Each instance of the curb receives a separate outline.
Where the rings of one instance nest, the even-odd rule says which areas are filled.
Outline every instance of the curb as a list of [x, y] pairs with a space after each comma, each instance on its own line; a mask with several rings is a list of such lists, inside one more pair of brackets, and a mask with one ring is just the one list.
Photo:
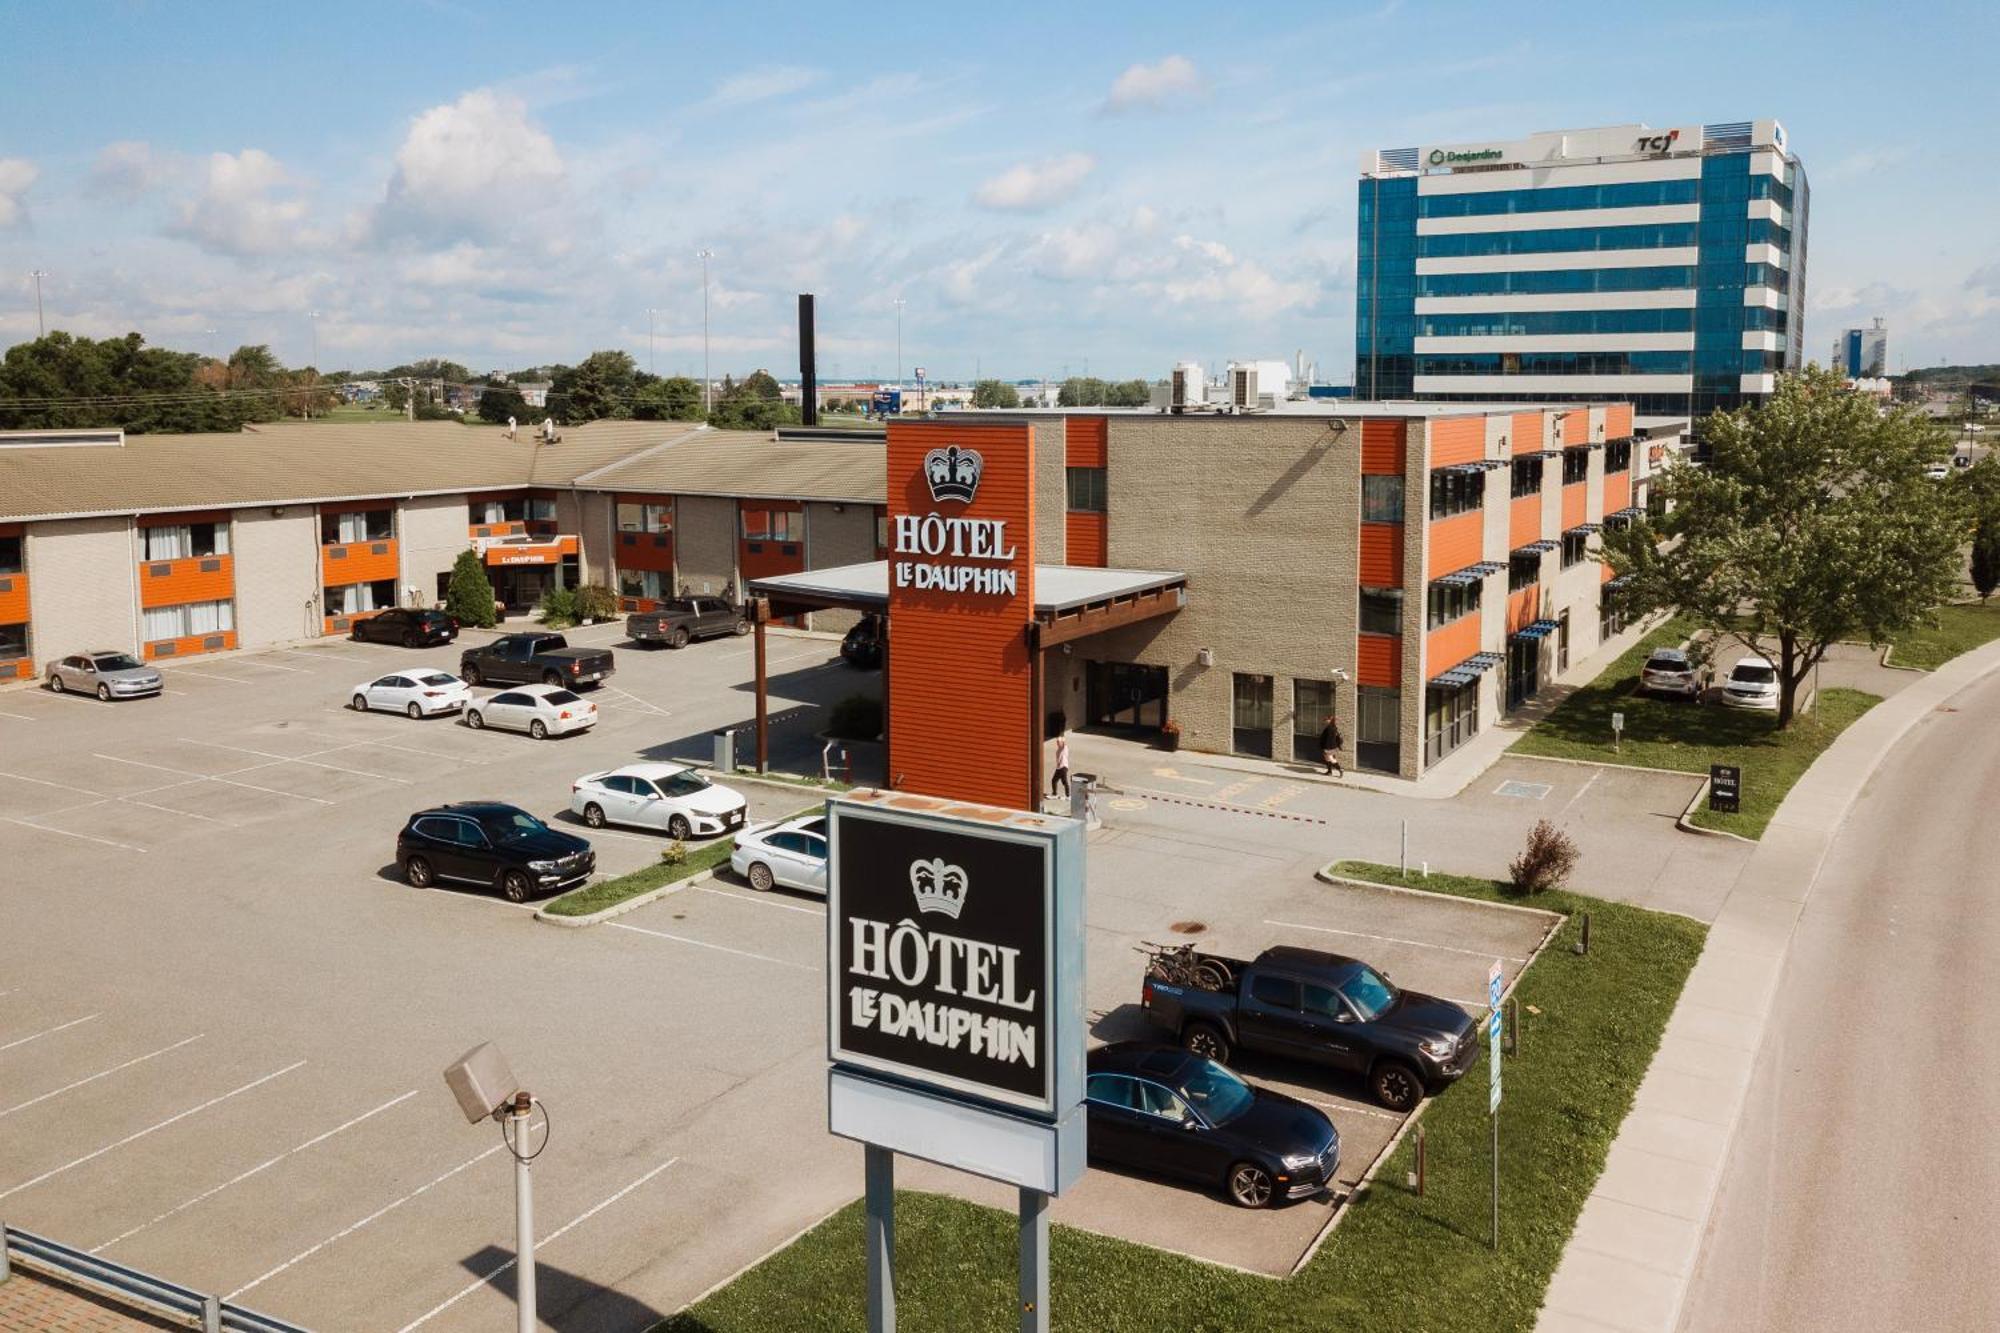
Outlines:
[[581, 928], [595, 925], [644, 906], [686, 888], [705, 882], [714, 877], [717, 868], [712, 867], [614, 904], [597, 912], [584, 915], [557, 915], [549, 913], [545, 907], [534, 912], [534, 920], [564, 928]]
[[726, 773], [716, 769], [711, 761], [691, 760], [670, 762], [683, 762], [715, 779], [727, 783], [738, 782], [791, 791], [807, 796], [836, 796], [859, 788], [853, 787], [840, 787], [812, 786], [805, 783], [769, 777], [752, 772], [735, 771]]
[[1551, 762], [1642, 773], [1684, 777], [1706, 781], [1701, 774], [1691, 771], [1559, 756], [1514, 752], [1510, 751], [1511, 757], [1544, 762]]
[[1711, 829], [1694, 824], [1691, 817], [1707, 795], [1710, 787], [1710, 779], [1703, 777], [1695, 793], [1676, 820], [1676, 826], [1683, 831], [1702, 836], [1727, 838], [1755, 846], [1759, 840], [1719, 829]]
[[1404, 886], [1385, 884], [1335, 873], [1331, 867], [1339, 862], [1331, 862], [1314, 873], [1314, 877], [1328, 884], [1351, 886], [1417, 896], [1433, 901], [1456, 901], [1552, 918], [1559, 922], [1567, 919], [1567, 914], [1534, 906], [1467, 898]]

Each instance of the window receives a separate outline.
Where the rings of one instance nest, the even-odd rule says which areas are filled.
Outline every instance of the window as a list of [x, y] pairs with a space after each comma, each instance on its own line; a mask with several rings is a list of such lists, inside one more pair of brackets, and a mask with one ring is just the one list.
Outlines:
[[1565, 486], [1582, 483], [1588, 478], [1589, 448], [1571, 448], [1563, 451], [1563, 482]]
[[1478, 732], [1478, 681], [1454, 687], [1433, 686], [1426, 690], [1425, 747], [1426, 764], [1433, 763], [1455, 750]]
[[1134, 1080], [1123, 1075], [1105, 1074], [1089, 1075], [1086, 1084], [1086, 1099], [1103, 1106], [1122, 1109], [1136, 1109], [1136, 1084]]
[[[1507, 272], [1427, 274], [1416, 277], [1416, 297], [1474, 295], [1536, 295], [1593, 292], [1646, 291], [1693, 288], [1697, 282], [1695, 268], [1684, 264], [1640, 267], [1542, 270]], [[1755, 264], [1744, 285], [1775, 285], [1775, 279], [1767, 279], [1756, 271], [1769, 268]]]
[[1434, 521], [1477, 510], [1482, 507], [1485, 487], [1485, 473], [1481, 471], [1462, 472], [1456, 471], [1433, 471], [1430, 476], [1430, 516]]
[[1259, 1003], [1280, 1009], [1295, 1010], [1300, 1006], [1300, 984], [1292, 979], [1269, 975], [1260, 975], [1252, 982], [1252, 999]]
[[1601, 593], [1600, 608], [1600, 643], [1620, 633], [1625, 627], [1626, 613], [1618, 592], [1607, 585]]
[[671, 531], [673, 526], [673, 510], [671, 502], [657, 504], [620, 501], [615, 508], [618, 531], [626, 532], [666, 533]]
[[1305, 1012], [1316, 1016], [1337, 1020], [1346, 1013], [1346, 1007], [1337, 992], [1328, 987], [1308, 983], [1303, 986], [1302, 1005]]
[[1538, 584], [1542, 562], [1540, 552], [1512, 555], [1509, 562], [1509, 591], [1514, 592]]
[[1542, 488], [1543, 458], [1539, 453], [1513, 458], [1511, 465], [1510, 495], [1516, 498], [1540, 494]]
[[14, 624], [0, 625], [0, 660], [23, 658], [28, 655], [28, 624]]
[[1632, 442], [1629, 438], [1609, 441], [1605, 447], [1605, 470], [1607, 474], [1628, 472], [1630, 468], [1632, 453]]
[[1404, 477], [1390, 475], [1364, 475], [1362, 479], [1362, 517], [1364, 521], [1379, 522], [1402, 522], [1404, 518]]
[[1426, 234], [1416, 237], [1416, 253], [1418, 258], [1689, 247], [1696, 245], [1696, 225], [1692, 223], [1661, 224], [1545, 229], [1467, 233]]
[[1271, 676], [1235, 672], [1233, 676], [1232, 714], [1233, 748], [1236, 753], [1266, 758], [1272, 757], [1273, 698]]
[[0, 535], [0, 575], [18, 574], [24, 572], [24, 563], [23, 538], [17, 535], [13, 536]]
[[1363, 587], [1360, 591], [1360, 608], [1359, 627], [1361, 632], [1394, 635], [1402, 634], [1403, 594], [1402, 589], [1373, 588]]
[[1607, 310], [1446, 313], [1419, 316], [1416, 332], [1417, 337], [1536, 336], [1684, 333], [1695, 329], [1695, 310], [1684, 306], [1678, 307]]
[[1560, 568], [1567, 569], [1584, 562], [1588, 557], [1588, 534], [1582, 532], [1564, 533], [1561, 539]]
[[1698, 182], [1692, 178], [1593, 185], [1418, 195], [1418, 217], [1459, 217], [1695, 203], [1698, 199]]
[[147, 609], [144, 613], [143, 626], [144, 637], [149, 642], [221, 633], [234, 629], [233, 600], [218, 600]]
[[1434, 584], [1429, 587], [1427, 623], [1429, 628], [1436, 629], [1477, 611], [1481, 604], [1483, 580], [1462, 586]]
[[1357, 767], [1393, 773], [1400, 769], [1400, 692], [1392, 688], [1361, 686], [1356, 689], [1356, 724], [1355, 753]]
[[742, 535], [745, 540], [756, 541], [795, 542], [802, 539], [803, 517], [801, 511], [784, 509], [745, 508], [741, 511]]
[[1451, 353], [1429, 353], [1416, 357], [1415, 374], [1428, 376], [1501, 375], [1544, 376], [1662, 374], [1689, 374], [1694, 367], [1691, 351], [1668, 351]]
[[1107, 468], [1067, 468], [1067, 508], [1072, 511], [1089, 512], [1107, 512]]
[[178, 525], [150, 526], [143, 529], [144, 558], [149, 561], [162, 561], [186, 558], [224, 555], [229, 553], [229, 526], [226, 521]]
[[352, 615], [393, 607], [396, 603], [396, 585], [394, 579], [343, 585], [327, 588], [325, 595], [326, 614], [334, 616]]
[[1302, 762], [1317, 763], [1321, 761], [1320, 735], [1335, 710], [1336, 691], [1334, 681], [1294, 680], [1293, 739], [1294, 757]]
[[1148, 1081], [1138, 1081], [1142, 1110], [1149, 1114], [1177, 1124], [1191, 1118], [1191, 1114], [1182, 1100], [1168, 1089]]
[[670, 590], [669, 585], [670, 576], [659, 571], [619, 569], [618, 574], [619, 596], [627, 598], [658, 601], [663, 599]]
[[556, 503], [553, 498], [539, 497], [529, 497], [526, 501], [528, 521], [553, 522], [557, 519]]
[[327, 545], [390, 540], [393, 535], [393, 509], [372, 509], [331, 512], [322, 513], [322, 542]]

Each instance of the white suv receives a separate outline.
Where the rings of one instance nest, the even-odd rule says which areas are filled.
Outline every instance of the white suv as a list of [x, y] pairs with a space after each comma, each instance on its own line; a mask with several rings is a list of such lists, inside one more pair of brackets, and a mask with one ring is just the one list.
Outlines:
[[1696, 665], [1684, 651], [1677, 649], [1659, 649], [1652, 654], [1644, 665], [1641, 675], [1641, 688], [1646, 692], [1690, 698], [1698, 696], [1701, 688]]
[[1768, 659], [1756, 655], [1739, 660], [1731, 669], [1723, 689], [1723, 701], [1732, 706], [1776, 711], [1779, 704], [1779, 686], [1776, 668]]

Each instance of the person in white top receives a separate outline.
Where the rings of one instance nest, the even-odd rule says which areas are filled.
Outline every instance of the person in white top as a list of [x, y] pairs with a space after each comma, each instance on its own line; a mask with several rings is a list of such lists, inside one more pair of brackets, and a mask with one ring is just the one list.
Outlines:
[[507, 439], [512, 440], [516, 439], [517, 425], [516, 418], [510, 415], [507, 421]]
[[1070, 765], [1070, 747], [1066, 732], [1059, 735], [1056, 742], [1053, 777], [1051, 781], [1050, 796], [1056, 795], [1059, 789], [1061, 794], [1067, 797], [1070, 793], [1069, 773]]

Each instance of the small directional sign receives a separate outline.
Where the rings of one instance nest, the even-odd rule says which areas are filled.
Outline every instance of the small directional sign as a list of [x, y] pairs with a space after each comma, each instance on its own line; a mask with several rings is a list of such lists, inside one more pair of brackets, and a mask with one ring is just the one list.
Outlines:
[[1711, 811], [1722, 813], [1737, 813], [1740, 808], [1741, 776], [1740, 766], [1716, 764], [1710, 768], [1710, 793], [1709, 804]]
[[1502, 1033], [1501, 1002], [1504, 985], [1504, 976], [1501, 963], [1497, 960], [1490, 966], [1488, 978], [1489, 1012], [1488, 1023], [1490, 1083], [1489, 1088], [1489, 1113], [1496, 1113], [1502, 1099]]

